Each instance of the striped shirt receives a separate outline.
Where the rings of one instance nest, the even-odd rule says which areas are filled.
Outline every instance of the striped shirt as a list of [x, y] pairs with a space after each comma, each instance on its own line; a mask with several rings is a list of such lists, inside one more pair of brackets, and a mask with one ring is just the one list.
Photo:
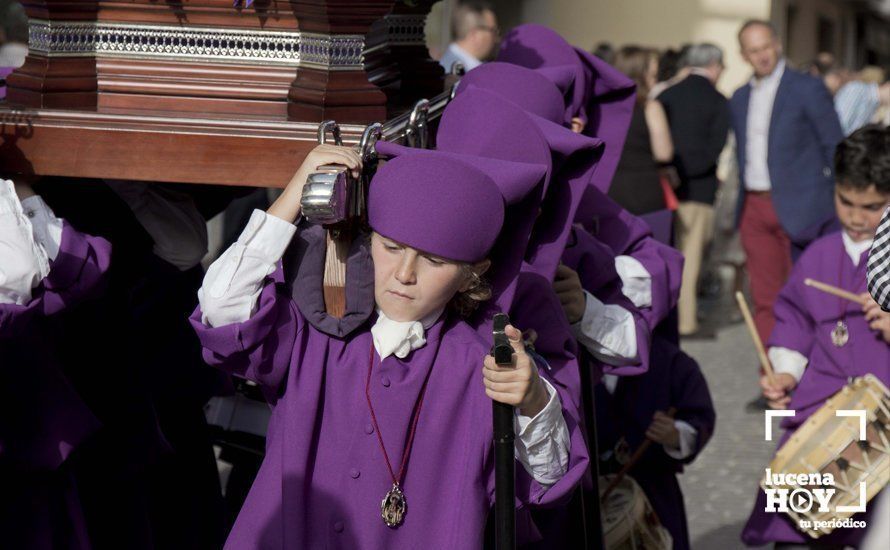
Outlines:
[[885, 310], [890, 311], [890, 207], [884, 213], [876, 233], [869, 256], [867, 267], [868, 290], [876, 302]]
[[878, 85], [859, 81], [851, 81], [842, 87], [837, 93], [834, 100], [836, 110], [845, 136], [849, 136], [854, 131], [871, 122], [879, 106]]

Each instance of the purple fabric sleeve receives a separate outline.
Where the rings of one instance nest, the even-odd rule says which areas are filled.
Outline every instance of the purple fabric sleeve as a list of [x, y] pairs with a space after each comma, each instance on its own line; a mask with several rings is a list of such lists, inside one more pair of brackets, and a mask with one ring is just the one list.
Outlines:
[[56, 259], [51, 262], [50, 273], [43, 282], [44, 292], [42, 302], [42, 312], [47, 315], [52, 315], [75, 303], [96, 295], [101, 292], [105, 274], [111, 262], [111, 244], [103, 238], [90, 236], [77, 231], [68, 223], [64, 222], [60, 249]]
[[[638, 360], [635, 364], [616, 367], [592, 360], [593, 365], [601, 367], [603, 372], [618, 375], [631, 375], [640, 374], [648, 370], [651, 338], [651, 329], [644, 310], [636, 307], [621, 291], [621, 282], [615, 268], [615, 252], [604, 243], [581, 228], [576, 226], [573, 230], [569, 245], [563, 256], [563, 264], [577, 272], [583, 288], [589, 292], [605, 304], [618, 305], [630, 312], [634, 319], [636, 330]], [[593, 382], [598, 381], [601, 373], [597, 372]]]
[[[560, 373], [560, 377], [550, 376], [546, 370], [541, 370], [540, 374], [550, 382], [560, 397], [563, 415], [569, 432], [570, 444], [568, 468], [562, 478], [550, 487], [542, 486], [518, 464], [516, 468], [516, 504], [518, 509], [533, 508], [548, 508], [566, 504], [586, 473], [590, 461], [584, 436], [582, 432], [580, 418], [580, 382], [577, 362], [573, 359], [562, 361], [555, 360], [549, 364], [549, 368]], [[488, 491], [490, 503], [494, 502], [494, 488], [493, 452], [490, 448], [485, 459], [486, 468], [489, 474]], [[574, 377], [574, 383], [565, 377]], [[527, 532], [532, 534], [536, 531], [532, 529]], [[521, 516], [517, 515], [517, 524]]]
[[695, 446], [692, 454], [681, 461], [685, 464], [689, 464], [695, 459], [710, 439], [714, 431], [716, 420], [716, 414], [707, 382], [697, 362], [691, 357], [678, 349], [673, 362], [670, 380], [671, 403], [678, 408], [674, 418], [686, 422], [696, 429], [697, 433]]
[[603, 195], [589, 189], [589, 193], [598, 195], [590, 201], [585, 200], [585, 209], [583, 218], [577, 218], [595, 236], [610, 246], [616, 255], [626, 255], [635, 258], [644, 266], [651, 276], [652, 294], [652, 307], [640, 310], [650, 327], [654, 327], [662, 321], [676, 305], [679, 295], [683, 265], [683, 257], [680, 252], [654, 239], [648, 226], [641, 220], [628, 212]]
[[24, 331], [35, 314], [37, 314], [42, 306], [42, 301], [40, 297], [36, 297], [27, 304], [23, 305], [11, 304], [0, 304], [0, 340], [16, 338]]
[[74, 304], [96, 295], [102, 291], [111, 256], [111, 245], [106, 239], [86, 235], [77, 231], [65, 221], [60, 248], [57, 258], [51, 262], [50, 273], [35, 290], [32, 300], [27, 304], [20, 306], [9, 304], [0, 305], [0, 339], [14, 337], [23, 331], [34, 315], [53, 315]]
[[804, 282], [804, 274], [811, 272], [808, 265], [807, 256], [803, 256], [795, 266], [787, 282], [779, 294], [774, 305], [774, 312], [776, 323], [768, 341], [768, 347], [784, 347], [798, 352], [809, 358], [814, 342], [815, 324], [810, 314], [802, 308], [808, 303], [803, 296]]
[[208, 364], [219, 368], [233, 375], [253, 381], [276, 394], [287, 374], [298, 335], [305, 328], [305, 321], [290, 298], [282, 292], [283, 273], [280, 264], [275, 272], [268, 277], [259, 298], [258, 309], [247, 321], [216, 327], [208, 327], [201, 321], [202, 313], [199, 306], [191, 316], [190, 321], [203, 348], [203, 357]]

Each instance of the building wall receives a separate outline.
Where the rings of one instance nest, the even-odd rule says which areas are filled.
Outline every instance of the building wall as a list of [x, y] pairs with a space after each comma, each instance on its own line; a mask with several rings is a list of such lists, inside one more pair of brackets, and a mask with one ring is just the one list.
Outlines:
[[[848, 65], [855, 64], [854, 49], [849, 46], [848, 38], [853, 31], [855, 12], [850, 4], [828, 0], [774, 0], [773, 20], [783, 37], [786, 57], [794, 64], [798, 65], [811, 61], [820, 51], [827, 51], [835, 55], [837, 60]], [[830, 27], [830, 32], [825, 31]]]
[[539, 22], [550, 26], [561, 33], [575, 45], [589, 49], [602, 40], [610, 42], [616, 47], [632, 43], [663, 48], [676, 47], [689, 42], [712, 42], [724, 50], [727, 69], [719, 85], [724, 92], [729, 93], [748, 79], [750, 72], [738, 52], [736, 32], [743, 21], [750, 18], [770, 18], [771, 0], [521, 0], [500, 3], [499, 9], [508, 10], [511, 3], [522, 22]]
[[[859, 68], [869, 57], [879, 63], [890, 61], [890, 25], [873, 10], [869, 10], [865, 36], [857, 35], [857, 17], [862, 17], [863, 4], [844, 0], [490, 0], [498, 15], [501, 28], [505, 31], [520, 23], [533, 22], [545, 24], [559, 32], [575, 45], [590, 50], [599, 42], [606, 41], [617, 47], [627, 44], [638, 44], [662, 48], [677, 47], [690, 42], [711, 42], [724, 49], [726, 69], [718, 87], [728, 95], [750, 77], [750, 69], [740, 55], [736, 37], [738, 29], [745, 20], [755, 18], [771, 20], [783, 36], [786, 54], [795, 66], [812, 60], [820, 50], [820, 42], [827, 43], [839, 61], [852, 68]], [[430, 22], [438, 41], [448, 41], [440, 16], [444, 6], [456, 0], [443, 0], [431, 16]], [[886, 1], [890, 15], [890, 0]]]

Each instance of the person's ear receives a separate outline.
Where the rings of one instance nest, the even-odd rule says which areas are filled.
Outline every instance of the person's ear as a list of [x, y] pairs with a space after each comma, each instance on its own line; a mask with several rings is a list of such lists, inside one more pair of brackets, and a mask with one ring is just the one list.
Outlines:
[[584, 129], [586, 125], [585, 121], [579, 117], [573, 117], [571, 120], [571, 130], [575, 133], [580, 134]]

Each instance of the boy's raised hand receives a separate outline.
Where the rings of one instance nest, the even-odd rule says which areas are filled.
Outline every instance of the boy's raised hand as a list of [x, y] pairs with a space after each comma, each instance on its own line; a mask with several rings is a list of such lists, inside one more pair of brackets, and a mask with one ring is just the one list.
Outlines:
[[656, 411], [653, 417], [653, 421], [646, 430], [646, 437], [651, 440], [671, 448], [679, 448], [680, 444], [680, 436], [673, 419], [662, 411]]
[[360, 156], [352, 147], [322, 144], [310, 151], [297, 171], [291, 179], [281, 196], [274, 202], [267, 212], [288, 222], [293, 223], [300, 214], [300, 203], [303, 188], [309, 175], [317, 170], [320, 166], [332, 164], [345, 166], [349, 169], [354, 177], [358, 177], [362, 168], [362, 161]]
[[528, 417], [534, 417], [547, 405], [549, 398], [547, 391], [539, 375], [535, 363], [525, 350], [521, 332], [511, 325], [507, 325], [505, 332], [514, 351], [512, 365], [501, 366], [497, 364], [492, 356], [488, 355], [484, 357], [483, 378], [486, 394], [492, 400], [518, 407], [521, 414]]
[[890, 313], [883, 310], [871, 296], [868, 292], [860, 295], [865, 301], [862, 308], [866, 322], [868, 322], [870, 329], [877, 331], [885, 342], [890, 343]]
[[559, 264], [553, 285], [554, 292], [556, 293], [561, 303], [564, 312], [570, 324], [574, 324], [582, 319], [586, 305], [586, 298], [578, 274], [573, 270], [563, 264]]
[[792, 375], [785, 373], [777, 373], [773, 375], [775, 383], [771, 383], [769, 377], [765, 376], [761, 376], [760, 383], [763, 394], [772, 409], [785, 409], [790, 401], [791, 397], [790, 393], [797, 385], [797, 381]]

